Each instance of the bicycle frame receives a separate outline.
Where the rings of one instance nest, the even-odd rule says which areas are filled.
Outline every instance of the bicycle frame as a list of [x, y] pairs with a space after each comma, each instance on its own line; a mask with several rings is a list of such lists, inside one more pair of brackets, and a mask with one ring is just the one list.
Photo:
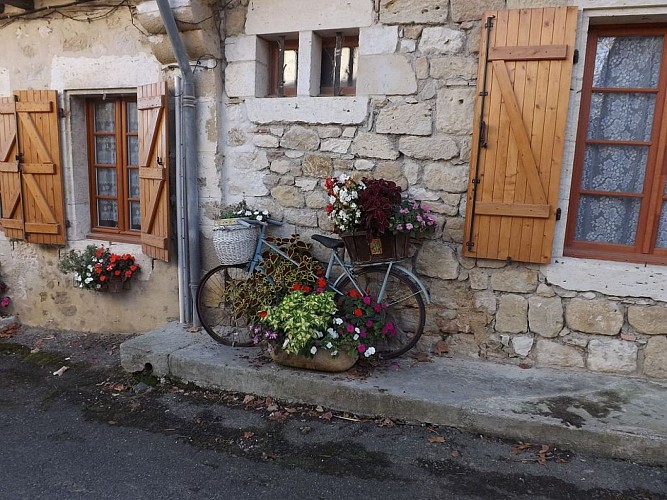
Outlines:
[[[351, 282], [359, 293], [364, 294], [364, 290], [358, 284], [354, 274], [355, 266], [351, 263], [346, 261], [340, 257], [336, 249], [330, 249], [330, 255], [324, 277], [327, 282], [327, 287], [334, 292], [338, 294], [344, 293], [336, 287], [347, 276]], [[243, 221], [242, 219], [241, 223], [250, 227], [250, 225], [257, 225], [261, 226], [260, 234], [252, 260], [247, 265], [246, 269], [248, 273], [252, 273], [257, 269], [261, 269], [261, 263], [263, 259], [261, 256], [262, 251], [265, 246], [293, 264], [298, 265], [296, 261], [290, 257], [278, 247], [265, 239], [266, 229], [270, 224], [277, 225], [283, 225], [278, 221], [269, 220], [271, 222], [253, 221]], [[410, 270], [391, 261], [382, 264], [388, 266], [377, 298], [380, 303], [383, 299], [391, 270], [395, 268], [406, 274], [418, 285], [420, 289], [417, 293], [421, 293], [426, 303], [430, 305], [430, 297], [425, 287], [418, 277]], [[335, 265], [340, 266], [343, 272], [333, 282], [331, 278], [332, 271]], [[380, 264], [373, 264], [358, 265], [359, 268], [377, 266]]]

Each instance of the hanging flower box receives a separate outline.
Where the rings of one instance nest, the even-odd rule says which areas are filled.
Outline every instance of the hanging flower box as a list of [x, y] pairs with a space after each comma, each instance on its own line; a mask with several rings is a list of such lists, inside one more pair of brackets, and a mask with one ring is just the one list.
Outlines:
[[408, 235], [404, 234], [395, 235], [388, 232], [382, 235], [376, 236], [369, 239], [365, 231], [361, 231], [350, 233], [342, 233], [341, 236], [345, 244], [346, 249], [352, 261], [356, 263], [372, 263], [405, 258], [409, 256], [409, 246], [410, 240]]

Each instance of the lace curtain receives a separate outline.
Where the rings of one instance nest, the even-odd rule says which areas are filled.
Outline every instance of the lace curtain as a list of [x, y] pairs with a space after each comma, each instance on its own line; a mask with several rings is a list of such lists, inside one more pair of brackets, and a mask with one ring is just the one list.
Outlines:
[[[593, 88], [657, 88], [661, 61], [663, 40], [661, 36], [642, 37], [636, 36], [620, 37], [599, 37], [598, 42], [593, 81]], [[592, 92], [587, 138], [595, 140], [648, 142], [651, 137], [655, 103], [655, 94], [623, 92]], [[586, 148], [581, 190], [622, 193], [641, 193], [643, 189], [649, 146], [634, 145], [590, 144]], [[577, 240], [631, 245], [635, 243], [641, 201], [637, 198], [586, 194], [581, 196], [577, 216], [575, 236]], [[662, 228], [667, 228], [667, 212], [663, 210]]]

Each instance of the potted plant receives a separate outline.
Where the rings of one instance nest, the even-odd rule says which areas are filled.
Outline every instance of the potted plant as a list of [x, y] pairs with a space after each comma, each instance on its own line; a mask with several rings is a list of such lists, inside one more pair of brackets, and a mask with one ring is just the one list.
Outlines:
[[223, 207], [219, 213], [218, 217], [214, 222], [217, 227], [214, 229], [213, 238], [214, 248], [221, 265], [235, 265], [248, 262], [253, 256], [259, 235], [259, 229], [256, 225], [240, 224], [239, 220], [265, 221], [271, 217], [267, 210], [252, 209], [247, 206], [246, 201], [242, 201], [236, 204]]
[[117, 292], [129, 286], [132, 279], [140, 270], [140, 266], [136, 263], [134, 255], [128, 254], [114, 254], [107, 248], [103, 246], [88, 245], [84, 251], [71, 250], [62, 257], [58, 264], [59, 270], [64, 273], [73, 273], [76, 286], [86, 289], [101, 291]]
[[277, 362], [288, 366], [334, 372], [346, 370], [353, 366], [359, 356], [369, 357], [375, 354], [374, 340], [380, 335], [391, 335], [395, 330], [392, 323], [387, 321], [385, 309], [368, 297], [362, 297], [360, 293], [353, 290], [350, 294], [335, 300], [333, 292], [324, 291], [322, 286], [314, 290], [307, 286], [296, 284], [289, 293], [275, 306], [267, 308], [259, 312], [259, 321], [251, 327], [256, 343], [268, 343], [271, 356]]

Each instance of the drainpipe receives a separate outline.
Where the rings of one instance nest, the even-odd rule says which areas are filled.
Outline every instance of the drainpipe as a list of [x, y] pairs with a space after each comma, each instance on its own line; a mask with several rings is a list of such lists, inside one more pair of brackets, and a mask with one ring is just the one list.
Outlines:
[[186, 318], [190, 315], [194, 326], [200, 326], [199, 319], [196, 314], [195, 302], [196, 290], [201, 270], [200, 259], [199, 232], [199, 212], [197, 178], [197, 161], [195, 104], [194, 79], [187, 54], [181, 38], [168, 0], [157, 0], [157, 4], [183, 78], [182, 103], [182, 130], [184, 134], [183, 141], [185, 152], [185, 169], [186, 214], [188, 228], [189, 282], [190, 307], [186, 308]]
[[177, 75], [174, 79], [175, 103], [176, 172], [176, 199], [178, 267], [179, 313], [179, 323], [187, 323], [191, 321], [190, 308], [190, 296], [188, 287], [189, 279], [188, 265], [189, 259], [187, 231], [188, 226], [186, 218], [187, 214], [185, 209], [187, 197], [185, 191], [185, 150], [183, 142], [183, 131], [182, 104], [181, 98], [182, 94], [182, 79]]

